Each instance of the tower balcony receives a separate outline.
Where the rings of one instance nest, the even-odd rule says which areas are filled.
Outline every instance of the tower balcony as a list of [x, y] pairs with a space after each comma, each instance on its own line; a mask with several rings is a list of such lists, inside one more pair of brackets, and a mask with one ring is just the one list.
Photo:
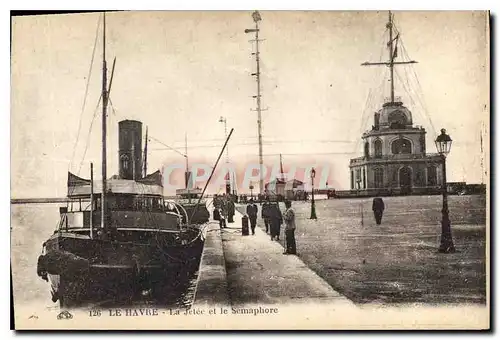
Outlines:
[[362, 157], [354, 158], [350, 160], [350, 167], [354, 167], [369, 164], [378, 164], [400, 162], [423, 162], [427, 161], [432, 162], [441, 162], [441, 156], [437, 153], [426, 154], [395, 154], [378, 156]]
[[393, 127], [379, 126], [376, 130], [374, 126], [371, 130], [365, 131], [362, 135], [362, 139], [372, 136], [392, 135], [411, 134], [418, 134], [425, 133], [425, 128], [418, 126], [409, 125], [407, 126], [395, 128]]

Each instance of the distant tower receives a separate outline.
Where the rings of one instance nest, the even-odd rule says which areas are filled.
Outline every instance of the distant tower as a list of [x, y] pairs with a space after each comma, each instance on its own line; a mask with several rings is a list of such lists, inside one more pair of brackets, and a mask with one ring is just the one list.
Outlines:
[[366, 194], [377, 195], [383, 192], [387, 194], [423, 194], [439, 189], [442, 180], [438, 174], [441, 174], [442, 158], [437, 154], [427, 154], [425, 140], [426, 131], [421, 127], [413, 125], [412, 113], [403, 103], [400, 98], [395, 97], [394, 82], [394, 66], [413, 64], [417, 61], [395, 61], [398, 57], [398, 49], [402, 44], [400, 33], [395, 30], [392, 14], [389, 10], [389, 17], [386, 26], [389, 32], [389, 40], [386, 44], [388, 49], [388, 60], [374, 63], [366, 62], [361, 65], [366, 66], [384, 66], [390, 68], [390, 96], [374, 115], [374, 124], [371, 130], [364, 133], [361, 137], [363, 141], [363, 156], [350, 160], [351, 190], [363, 190]]

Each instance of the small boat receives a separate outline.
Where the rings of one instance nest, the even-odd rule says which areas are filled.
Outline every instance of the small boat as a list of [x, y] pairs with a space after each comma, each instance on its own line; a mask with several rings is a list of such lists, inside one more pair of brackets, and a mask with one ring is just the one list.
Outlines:
[[176, 192], [177, 197], [176, 202], [184, 208], [187, 213], [190, 223], [195, 224], [203, 224], [209, 222], [210, 218], [210, 214], [207, 208], [206, 201], [207, 200], [201, 199], [202, 195], [202, 189], [198, 188], [191, 189], [177, 189]]

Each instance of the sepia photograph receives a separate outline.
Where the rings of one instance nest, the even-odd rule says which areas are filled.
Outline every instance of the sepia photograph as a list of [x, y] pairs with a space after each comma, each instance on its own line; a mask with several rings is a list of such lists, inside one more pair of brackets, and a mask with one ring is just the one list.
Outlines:
[[489, 11], [331, 10], [252, 10], [141, 11], [11, 14], [10, 91], [10, 268], [14, 326], [18, 330], [481, 330], [490, 330], [490, 15]]

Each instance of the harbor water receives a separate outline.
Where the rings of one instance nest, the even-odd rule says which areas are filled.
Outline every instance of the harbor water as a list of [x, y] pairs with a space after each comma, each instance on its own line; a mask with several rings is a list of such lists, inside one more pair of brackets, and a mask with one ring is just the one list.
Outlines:
[[[42, 245], [52, 234], [56, 229], [59, 218], [59, 207], [64, 204], [15, 204], [11, 205], [11, 267], [13, 287], [14, 302], [16, 306], [30, 305], [49, 309], [59, 309], [59, 304], [51, 302], [50, 284], [40, 278], [37, 274], [37, 260], [42, 250]], [[153, 301], [146, 295], [130, 300], [129, 296], [111, 296], [99, 301], [93, 301], [91, 305], [97, 305], [104, 307], [153, 306], [163, 308], [190, 308], [195, 292], [199, 260], [190, 268], [185, 268], [182, 274], [170, 282], [166, 282], [161, 301]], [[84, 308], [89, 306], [79, 306]]]

